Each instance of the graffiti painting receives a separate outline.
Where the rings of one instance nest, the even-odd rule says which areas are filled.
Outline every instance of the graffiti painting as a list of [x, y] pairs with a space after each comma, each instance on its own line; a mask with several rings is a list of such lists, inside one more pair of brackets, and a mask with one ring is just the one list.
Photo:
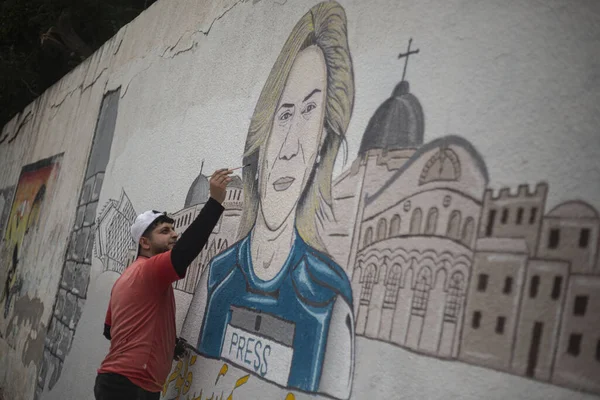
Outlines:
[[4, 319], [8, 317], [12, 302], [19, 293], [22, 283], [20, 267], [22, 246], [27, 237], [38, 227], [38, 222], [43, 211], [44, 201], [48, 195], [59, 171], [62, 154], [61, 154], [27, 165], [22, 168], [18, 183], [16, 187], [12, 204], [8, 217], [4, 234], [3, 250], [6, 276], [3, 282], [2, 293], [0, 301], [4, 305], [3, 312]]

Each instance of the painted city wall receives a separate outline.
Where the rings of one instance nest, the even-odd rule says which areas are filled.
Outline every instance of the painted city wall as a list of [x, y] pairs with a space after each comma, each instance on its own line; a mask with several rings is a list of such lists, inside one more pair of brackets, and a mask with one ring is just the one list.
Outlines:
[[136, 255], [129, 228], [137, 214], [151, 208], [170, 212], [178, 232], [184, 232], [209, 198], [208, 176], [217, 168], [242, 166], [228, 188], [224, 214], [184, 279], [175, 283], [177, 332], [194, 348], [173, 366], [160, 397], [164, 399], [275, 399], [454, 398], [600, 399], [600, 157], [598, 69], [600, 62], [600, 6], [589, 1], [534, 3], [358, 1], [185, 1], [158, 2], [4, 128], [0, 137], [0, 231], [2, 235], [0, 342], [2, 388], [13, 399], [92, 399], [95, 373], [110, 345], [101, 332], [112, 285]]

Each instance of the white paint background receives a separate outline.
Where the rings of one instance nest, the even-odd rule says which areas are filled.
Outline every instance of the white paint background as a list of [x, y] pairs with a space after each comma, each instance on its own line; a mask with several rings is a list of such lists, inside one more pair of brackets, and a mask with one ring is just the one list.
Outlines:
[[[405, 51], [410, 37], [420, 53], [409, 60], [407, 78], [425, 110], [425, 141], [449, 134], [458, 134], [472, 142], [485, 159], [493, 187], [509, 186], [546, 180], [550, 185], [548, 208], [567, 200], [578, 198], [600, 207], [600, 169], [600, 114], [597, 107], [600, 102], [600, 28], [600, 5], [593, 1], [500, 2], [456, 1], [449, 2], [380, 0], [375, 2], [342, 1], [348, 17], [349, 40], [354, 64], [356, 92], [354, 112], [347, 135], [350, 162], [354, 159], [369, 118], [401, 79], [404, 60], [397, 60], [398, 53]], [[122, 183], [136, 208], [162, 207], [175, 210], [181, 208], [189, 186], [199, 171], [201, 160], [205, 158], [205, 173], [223, 166], [239, 166], [250, 118], [267, 76], [286, 38], [297, 21], [316, 1], [288, 1], [281, 7], [267, 0], [254, 4], [239, 4], [215, 23], [209, 35], [200, 37], [194, 49], [167, 60], [157, 59], [133, 80], [119, 106], [119, 118], [103, 198], [115, 197]], [[343, 171], [339, 164], [335, 175]]]
[[[340, 0], [347, 13], [350, 46], [354, 63], [356, 95], [353, 117], [347, 133], [350, 162], [354, 159], [369, 118], [400, 80], [404, 63], [396, 55], [405, 51], [410, 36], [420, 53], [409, 60], [407, 79], [425, 109], [425, 141], [449, 134], [459, 134], [473, 143], [485, 159], [493, 188], [545, 181], [549, 182], [548, 210], [562, 201], [581, 198], [600, 210], [600, 74], [600, 3], [596, 1], [458, 1]], [[108, 90], [121, 85], [128, 90], [121, 99], [114, 141], [100, 200], [101, 205], [125, 189], [137, 212], [156, 207], [173, 211], [183, 208], [184, 198], [204, 159], [206, 174], [219, 167], [240, 165], [248, 124], [263, 84], [286, 38], [298, 19], [317, 1], [262, 0], [256, 4], [240, 2], [213, 25], [208, 36], [190, 32], [209, 27], [211, 21], [233, 5], [234, 1], [162, 1], [147, 10], [122, 33], [124, 40], [108, 71]], [[514, 398], [571, 398], [573, 392], [457, 363], [450, 364], [420, 357], [385, 359], [386, 351], [362, 352], [359, 347], [355, 398], [365, 398], [368, 392], [379, 398], [449, 398]], [[95, 372], [108, 347], [100, 332], [113, 277], [103, 275], [97, 280], [101, 265], [95, 259], [88, 300], [58, 386], [44, 398], [91, 398]], [[163, 58], [183, 49], [194, 42], [194, 47], [171, 58]], [[179, 298], [179, 313], [185, 312], [183, 299]], [[96, 116], [97, 106], [84, 110]], [[547, 388], [542, 391], [530, 390], [541, 385]], [[405, 362], [415, 366], [407, 372]], [[449, 381], [456, 384], [448, 393]], [[64, 123], [74, 132], [78, 127]]]

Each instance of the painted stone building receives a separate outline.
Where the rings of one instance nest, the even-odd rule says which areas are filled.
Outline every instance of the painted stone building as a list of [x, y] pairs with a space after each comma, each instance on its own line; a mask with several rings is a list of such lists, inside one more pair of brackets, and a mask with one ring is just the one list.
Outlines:
[[[348, 172], [336, 180], [336, 218], [351, 227], [346, 234], [350, 257], [345, 267], [351, 277], [355, 297], [356, 333], [443, 358], [457, 358], [467, 289], [470, 276], [483, 194], [488, 180], [487, 170], [481, 157], [469, 142], [455, 136], [444, 137], [423, 145], [424, 128], [422, 108], [416, 96], [409, 92], [408, 81], [402, 81], [395, 89], [392, 96], [377, 109], [363, 135], [359, 157]], [[328, 236], [339, 237], [344, 226], [337, 226]], [[357, 215], [357, 223], [347, 216]], [[349, 190], [343, 187], [352, 185], [355, 191]]]
[[590, 206], [580, 201], [570, 201], [557, 206], [547, 214], [543, 214], [547, 193], [546, 184], [538, 184], [534, 193], [529, 193], [522, 185], [514, 196], [505, 188], [495, 198], [491, 190], [486, 191], [482, 213], [482, 225], [478, 241], [473, 270], [473, 278], [469, 290], [460, 360], [562, 385], [598, 392], [600, 385], [596, 378], [600, 373], [600, 359], [597, 355], [600, 338], [593, 324], [600, 319], [600, 308], [587, 306], [588, 302], [597, 302], [598, 292], [593, 290], [600, 284], [600, 275], [597, 271], [598, 231], [600, 223], [597, 212]]
[[527, 185], [520, 185], [515, 195], [503, 187], [496, 196], [487, 186], [489, 179], [484, 161], [469, 142], [454, 135], [423, 144], [422, 110], [417, 98], [408, 91], [408, 82], [402, 81], [387, 100], [377, 109], [364, 133], [358, 158], [334, 183], [337, 222], [325, 234], [333, 250], [348, 246], [349, 252], [333, 253], [352, 278], [357, 335], [384, 341], [435, 357], [454, 359], [544, 381], [596, 392], [600, 391], [600, 338], [594, 329], [600, 317], [600, 308], [596, 306], [600, 276], [598, 269], [598, 238], [600, 222], [596, 210], [581, 201], [566, 202], [544, 214], [549, 185], [541, 182], [531, 192]]

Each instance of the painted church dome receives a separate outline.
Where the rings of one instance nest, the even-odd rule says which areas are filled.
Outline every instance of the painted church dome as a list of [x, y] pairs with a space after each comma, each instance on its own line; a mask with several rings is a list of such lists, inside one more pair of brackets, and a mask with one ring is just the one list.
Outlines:
[[208, 201], [209, 196], [210, 192], [210, 187], [208, 179], [200, 171], [200, 173], [191, 185], [186, 197], [184, 208], [192, 207], [198, 204], [202, 204]]
[[370, 149], [385, 149], [389, 150], [407, 148], [417, 148], [423, 144], [424, 130], [424, 116], [422, 107], [416, 96], [409, 92], [409, 82], [402, 80], [395, 88], [391, 97], [382, 103], [371, 118], [362, 138], [359, 154], [364, 156]]

